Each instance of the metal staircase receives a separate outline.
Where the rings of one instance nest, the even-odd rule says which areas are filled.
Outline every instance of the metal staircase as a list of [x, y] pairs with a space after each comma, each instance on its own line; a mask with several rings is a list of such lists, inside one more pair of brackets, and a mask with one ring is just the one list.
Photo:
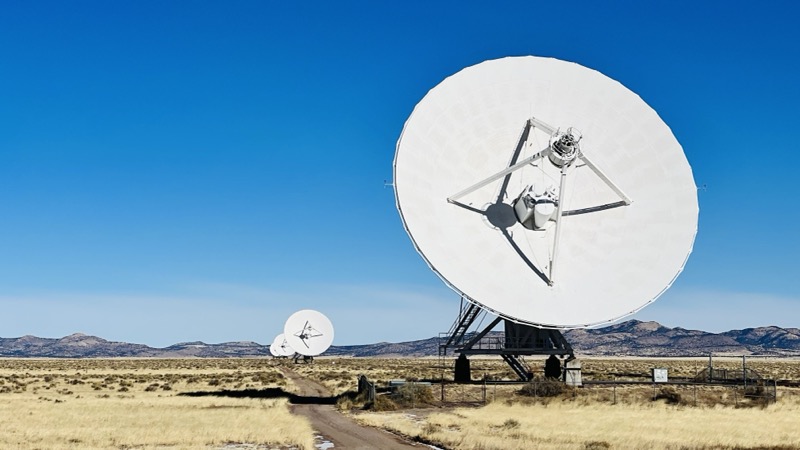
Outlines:
[[530, 369], [518, 355], [508, 354], [501, 354], [503, 359], [512, 369], [518, 376], [521, 380], [526, 381], [530, 381], [532, 378], [532, 373]]
[[468, 330], [478, 316], [483, 310], [478, 306], [469, 302], [465, 302], [462, 295], [460, 312], [458, 317], [444, 337], [447, 339], [445, 343], [439, 345], [439, 352], [440, 356], [446, 355], [448, 347], [456, 347], [461, 344]]

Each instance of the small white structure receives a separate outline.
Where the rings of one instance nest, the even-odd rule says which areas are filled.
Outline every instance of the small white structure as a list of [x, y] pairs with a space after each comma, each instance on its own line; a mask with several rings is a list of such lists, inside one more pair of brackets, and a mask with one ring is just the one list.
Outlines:
[[570, 359], [564, 362], [564, 379], [565, 383], [569, 386], [573, 386], [578, 387], [582, 386], [581, 365], [580, 361], [577, 359]]
[[652, 368], [652, 381], [655, 383], [668, 383], [668, 368]]

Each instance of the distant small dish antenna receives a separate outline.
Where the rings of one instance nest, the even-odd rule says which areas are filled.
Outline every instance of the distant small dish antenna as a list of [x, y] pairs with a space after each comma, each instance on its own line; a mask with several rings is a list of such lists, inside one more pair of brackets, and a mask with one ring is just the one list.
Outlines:
[[274, 341], [270, 346], [270, 352], [273, 356], [278, 357], [286, 357], [294, 355], [295, 351], [291, 347], [288, 342], [283, 332], [275, 337]]
[[284, 335], [289, 345], [296, 353], [305, 357], [313, 357], [321, 354], [329, 348], [333, 341], [334, 337], [334, 330], [331, 321], [324, 315], [317, 311], [308, 309], [298, 311], [291, 315], [287, 320], [284, 327]]

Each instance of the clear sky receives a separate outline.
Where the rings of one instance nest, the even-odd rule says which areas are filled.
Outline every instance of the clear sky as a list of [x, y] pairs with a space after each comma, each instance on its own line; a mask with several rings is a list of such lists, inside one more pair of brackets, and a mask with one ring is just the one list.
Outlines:
[[448, 329], [458, 310], [458, 295], [446, 288], [416, 253], [401, 224], [387, 180], [391, 180], [395, 145], [408, 114], [429, 89], [465, 66], [509, 55], [553, 56], [599, 70], [640, 95], [661, 115], [683, 146], [700, 190], [700, 229], [689, 264], [670, 291], [634, 318], [707, 331], [770, 325], [800, 327], [799, 150], [797, 140], [800, 98], [800, 3], [736, 1], [574, 2], [367, 1], [363, 2], [35, 1], [5, 1], [0, 11], [0, 336], [60, 337], [75, 332], [156, 346], [191, 340], [271, 342], [290, 313], [303, 307], [321, 310], [333, 320], [339, 345], [426, 338]]

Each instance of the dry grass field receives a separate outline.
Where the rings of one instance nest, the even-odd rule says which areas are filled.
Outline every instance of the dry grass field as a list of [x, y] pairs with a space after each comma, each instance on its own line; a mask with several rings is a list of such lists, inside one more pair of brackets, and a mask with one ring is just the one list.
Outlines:
[[[393, 378], [417, 381], [450, 379], [452, 358], [443, 364], [439, 359], [319, 358], [312, 364], [294, 364], [289, 360], [253, 359], [104, 359], [58, 360], [0, 359], [0, 449], [314, 449], [314, 432], [305, 418], [292, 415], [284, 395], [257, 395], [270, 392], [296, 392], [293, 383], [281, 373], [287, 369], [320, 383], [336, 395], [355, 390], [357, 377], [363, 374], [382, 388]], [[757, 398], [742, 398], [742, 392], [728, 387], [671, 386], [667, 388], [638, 385], [596, 386], [565, 390], [557, 396], [543, 397], [545, 385], [532, 389], [536, 396], [522, 395], [520, 384], [445, 385], [446, 402], [441, 402], [441, 386], [435, 383], [411, 394], [380, 395], [384, 408], [358, 409], [363, 403], [348, 400], [339, 407], [362, 423], [383, 428], [450, 450], [530, 449], [535, 448], [613, 449], [653, 448], [672, 449], [800, 449], [800, 388], [778, 387], [778, 402], [769, 404]], [[707, 359], [583, 358], [584, 380], [647, 381], [652, 367], [667, 367], [671, 377], [690, 377], [707, 365]], [[765, 377], [800, 381], [800, 360], [751, 358], [747, 364]], [[473, 379], [514, 380], [515, 376], [500, 359], [473, 359]], [[716, 368], [741, 369], [741, 358], [715, 358]], [[528, 360], [534, 370], [539, 370], [544, 360]], [[190, 396], [186, 393], [215, 393], [211, 395]]]
[[[520, 385], [488, 386], [484, 394], [482, 386], [447, 386], [447, 399], [453, 401], [477, 402], [485, 398], [486, 406], [431, 408], [391, 412], [354, 411], [354, 415], [361, 423], [381, 427], [443, 448], [463, 450], [552, 449], [772, 449], [777, 450], [800, 449], [800, 389], [779, 387], [777, 403], [767, 403], [759, 398], [742, 398], [742, 388], [716, 387], [629, 385], [617, 385], [568, 389], [554, 397], [528, 397], [520, 395]], [[651, 367], [666, 367], [674, 377], [691, 377], [709, 364], [707, 359], [588, 358], [583, 361], [585, 380], [649, 380]], [[748, 367], [767, 377], [785, 380], [800, 380], [800, 359], [751, 359], [747, 361]], [[473, 378], [514, 379], [499, 360], [479, 360], [473, 362]], [[741, 358], [714, 358], [714, 368], [741, 369]], [[409, 375], [424, 372], [418, 359], [410, 366]], [[385, 361], [376, 378], [398, 361]], [[535, 369], [539, 363], [529, 361]]]
[[800, 404], [796, 401], [779, 403], [763, 409], [723, 407], [693, 407], [671, 406], [660, 403], [618, 404], [600, 403], [583, 400], [575, 401], [558, 399], [547, 403], [525, 403], [493, 402], [481, 408], [458, 408], [441, 412], [419, 413], [360, 413], [356, 418], [363, 423], [388, 429], [448, 449], [496, 450], [559, 449], [789, 449], [800, 448], [800, 430], [797, 425], [800, 414]]
[[[777, 403], [770, 404], [761, 398], [743, 397], [743, 389], [720, 386], [696, 386], [608, 385], [566, 390], [556, 398], [528, 397], [520, 395], [520, 385], [445, 385], [445, 404], [440, 403], [440, 386], [433, 384], [424, 401], [413, 405], [396, 399], [388, 408], [382, 401], [380, 409], [402, 408], [397, 411], [360, 411], [358, 402], [345, 404], [360, 423], [383, 428], [448, 449], [469, 450], [553, 448], [594, 449], [766, 449], [783, 450], [800, 448], [800, 389], [779, 387]], [[439, 359], [319, 359], [313, 365], [297, 366], [295, 370], [321, 382], [336, 393], [352, 389], [355, 377], [362, 373], [382, 387], [391, 379], [434, 380], [453, 377], [450, 370], [443, 370]], [[584, 380], [648, 381], [653, 367], [668, 368], [671, 377], [690, 378], [709, 365], [707, 358], [584, 358]], [[800, 381], [800, 360], [749, 358], [746, 365], [766, 378]], [[514, 380], [515, 376], [500, 359], [472, 359], [473, 379]], [[741, 370], [742, 358], [714, 357], [714, 368]], [[540, 369], [545, 361], [533, 359], [528, 362], [534, 370]]]
[[0, 367], [0, 449], [170, 449], [233, 448], [235, 444], [252, 444], [262, 448], [287, 448], [314, 449], [313, 430], [304, 418], [290, 415], [286, 399], [231, 398], [227, 397], [192, 397], [177, 395], [183, 392], [234, 390], [287, 387], [287, 381], [270, 360], [212, 359], [42, 360], [2, 359]]

